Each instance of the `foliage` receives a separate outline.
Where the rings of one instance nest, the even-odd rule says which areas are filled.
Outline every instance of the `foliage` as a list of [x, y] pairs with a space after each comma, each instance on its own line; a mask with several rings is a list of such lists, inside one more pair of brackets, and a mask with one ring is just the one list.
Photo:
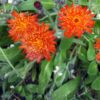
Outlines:
[[[1, 0], [0, 9], [0, 100], [14, 100], [15, 97], [16, 99], [17, 100], [100, 100], [100, 64], [96, 59], [96, 55], [97, 51], [94, 47], [96, 39], [100, 37], [100, 0], [64, 0], [51, 0], [40, 0], [43, 8], [42, 9], [37, 9], [34, 4], [37, 0], [16, 0], [12, 3], [2, 2], [2, 0]], [[15, 42], [9, 37], [7, 20], [12, 17], [10, 13], [14, 10], [15, 10], [19, 12], [30, 12], [34, 14], [38, 13], [39, 17], [39, 22], [51, 23], [50, 24], [50, 28], [55, 30], [56, 42], [57, 42], [56, 47], [57, 49], [55, 54], [52, 54], [51, 60], [49, 61], [48, 61], [44, 59], [39, 63], [38, 64], [35, 60], [31, 62], [27, 59], [26, 60], [25, 55], [19, 47], [21, 43], [19, 42], [21, 41]], [[95, 22], [95, 26], [94, 26], [92, 34], [85, 34], [80, 38], [74, 38], [76, 37], [68, 38], [63, 36], [63, 32], [59, 26], [58, 25], [58, 13], [61, 7], [63, 7], [65, 3], [66, 4], [71, 5], [72, 1], [75, 5], [79, 5], [86, 6], [96, 15], [93, 19]]]

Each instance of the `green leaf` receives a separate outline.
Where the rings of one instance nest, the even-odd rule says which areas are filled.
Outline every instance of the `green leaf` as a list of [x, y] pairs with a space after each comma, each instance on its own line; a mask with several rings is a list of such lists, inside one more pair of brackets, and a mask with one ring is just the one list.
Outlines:
[[[29, 71], [34, 65], [34, 61], [26, 64], [19, 63], [17, 66], [15, 66], [17, 72], [20, 73], [21, 78], [24, 79]], [[8, 76], [8, 81], [10, 82], [14, 82], [14, 81], [19, 79], [19, 78], [16, 74], [14, 70], [11, 71], [7, 72], [6, 72]], [[19, 66], [20, 66], [20, 67], [19, 68]]]
[[2, 64], [1, 62], [0, 64], [0, 76], [4, 76], [6, 74], [7, 76], [7, 71], [8, 73], [11, 69], [11, 67], [6, 63]]
[[98, 76], [93, 82], [91, 88], [92, 86], [92, 89], [96, 90], [100, 90], [100, 76]]
[[[20, 95], [25, 97], [26, 99], [27, 100], [32, 100], [32, 91], [31, 93], [32, 89], [34, 89], [32, 86], [32, 85], [22, 85], [24, 86], [20, 85], [22, 86], [17, 86], [15, 89], [16, 92], [20, 94]], [[33, 86], [34, 86], [35, 85], [33, 85]], [[29, 91], [29, 89], [30, 89], [30, 90]], [[35, 92], [36, 92], [37, 91], [35, 91]], [[33, 90], [33, 91], [34, 91], [34, 90]]]
[[81, 5], [87, 6], [88, 5], [88, 1], [86, 0], [80, 0], [77, 2]]
[[67, 80], [68, 76], [68, 73], [66, 69], [66, 66], [68, 66], [64, 63], [62, 63], [59, 67], [58, 65], [59, 69], [58, 73], [56, 73], [55, 78], [55, 83], [58, 88], [60, 85], [62, 85], [63, 82], [66, 77]]
[[60, 45], [60, 47], [59, 47], [61, 51], [62, 51], [66, 52], [64, 51], [69, 50], [73, 42], [73, 38], [70, 38], [70, 39], [66, 37], [65, 37], [63, 38], [62, 39]]
[[20, 72], [23, 78], [24, 79], [29, 71], [33, 68], [31, 67], [35, 67], [34, 66], [35, 61], [27, 63], [26, 63], [22, 71], [21, 69]]
[[[11, 48], [3, 49], [3, 50], [5, 54], [12, 63], [16, 62], [20, 60], [20, 58], [22, 58], [21, 50], [17, 47], [19, 46], [15, 46]], [[5, 59], [2, 53], [0, 51], [0, 61], [5, 61]]]
[[87, 57], [89, 61], [91, 61], [95, 59], [95, 51], [93, 43], [90, 41], [89, 40], [89, 45], [87, 53]]
[[47, 87], [48, 83], [50, 80], [51, 75], [53, 71], [53, 58], [52, 60], [48, 62], [49, 61], [43, 61], [41, 67], [41, 71], [39, 77], [39, 91], [40, 93], [44, 93], [44, 91], [46, 88]]
[[85, 46], [85, 43], [81, 40], [83, 39], [78, 39], [74, 38], [73, 41], [76, 45], [77, 44]]
[[11, 71], [7, 73], [8, 77], [7, 78], [9, 83], [14, 82], [16, 81], [17, 83], [20, 79], [22, 78], [20, 78], [16, 75], [14, 71]]
[[32, 100], [33, 97], [32, 94], [28, 93], [25, 95], [26, 99], [27, 100]]
[[20, 85], [16, 87], [15, 90], [16, 92], [21, 93], [23, 88], [24, 87]]
[[79, 59], [83, 61], [85, 63], [87, 63], [88, 62], [87, 57], [87, 52], [86, 48], [81, 46], [80, 48], [79, 46], [79, 51], [78, 55]]
[[34, 81], [36, 77], [36, 69], [34, 67], [32, 70], [32, 81]]
[[57, 55], [56, 56], [54, 60], [54, 65], [57, 66], [55, 65], [60, 65], [62, 63], [64, 59], [62, 59], [62, 56], [60, 52], [59, 52], [55, 54]]
[[98, 70], [96, 61], [92, 61], [89, 66], [88, 70], [88, 74], [93, 76], [97, 75]]
[[[11, 83], [9, 82], [14, 82], [14, 81], [19, 79], [19, 76], [17, 76], [14, 70], [12, 70], [10, 66], [8, 67], [5, 66], [4, 68], [6, 69], [5, 72], [6, 74], [4, 75], [7, 75], [8, 82]], [[15, 67], [17, 72], [20, 73], [20, 78], [22, 78], [21, 75], [22, 77], [22, 72], [24, 69], [23, 65], [24, 67], [24, 63], [22, 59], [21, 62], [16, 65]], [[9, 69], [8, 70], [8, 68], [9, 68]]]
[[27, 85], [26, 86], [28, 92], [29, 90], [29, 93], [37, 93], [38, 91], [38, 85], [29, 84]]
[[[18, 81], [20, 79], [16, 74], [14, 70], [7, 72], [6, 73], [8, 77], [8, 82], [10, 83], [11, 82]], [[23, 73], [21, 72], [23, 72], [25, 68], [23, 67], [22, 67], [18, 69], [15, 70], [20, 73], [20, 76], [23, 80]]]
[[63, 38], [62, 38], [59, 48], [59, 52], [57, 54], [55, 58], [55, 62], [54, 63], [55, 65], [59, 65], [66, 59], [66, 55], [67, 55], [70, 48], [73, 42], [73, 38], [69, 38], [71, 39], [65, 37]]
[[89, 38], [90, 41], [94, 43], [95, 41], [96, 36], [97, 38], [97, 34], [86, 34], [87, 38]]
[[100, 38], [100, 19], [98, 22], [97, 20], [94, 28], [94, 33], [98, 35]]
[[91, 0], [90, 1], [90, 5], [91, 3], [90, 8], [93, 12], [97, 14], [98, 13], [100, 12], [100, 0], [93, 0], [95, 1]]
[[1, 97], [3, 100], [6, 100], [10, 98], [11, 96], [11, 95], [10, 91], [5, 91], [4, 95], [3, 93]]
[[0, 37], [2, 36], [2, 38], [0, 38], [0, 47], [1, 46], [6, 46], [11, 44], [12, 42], [10, 38], [9, 38], [7, 34], [6, 33], [3, 37], [2, 34]]
[[67, 100], [67, 98], [70, 94], [75, 93], [75, 92], [77, 89], [79, 85], [80, 79], [80, 77], [79, 77], [75, 78], [75, 79], [68, 82], [63, 85], [52, 93], [52, 100]]
[[[7, 3], [5, 6], [5, 8], [7, 11], [11, 10], [12, 5]], [[3, 9], [3, 5], [0, 5], [0, 10]]]
[[46, 9], [51, 9], [56, 5], [54, 1], [55, 0], [47, 0], [49, 1], [45, 0], [42, 0], [41, 2]]
[[88, 76], [85, 81], [85, 84], [88, 85], [94, 81], [95, 77], [96, 76]]
[[28, 1], [24, 1], [20, 3], [17, 7], [20, 11], [31, 10], [35, 10], [36, 12], [35, 6], [34, 8], [34, 4], [35, 0], [26, 0]]
[[[28, 1], [24, 1], [18, 5], [18, 9], [21, 11], [22, 11], [25, 10], [23, 11], [28, 10], [32, 10], [36, 11], [37, 10], [34, 6], [34, 2], [37, 0], [26, 0]], [[53, 0], [47, 0], [49, 1], [45, 0], [42, 0], [41, 2], [46, 9], [50, 9], [54, 7], [55, 6], [55, 2], [54, 4]]]

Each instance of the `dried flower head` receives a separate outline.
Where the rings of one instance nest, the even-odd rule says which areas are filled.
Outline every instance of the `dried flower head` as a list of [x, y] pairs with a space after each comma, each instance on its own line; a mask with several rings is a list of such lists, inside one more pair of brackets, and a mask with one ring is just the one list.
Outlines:
[[25, 33], [30, 34], [33, 29], [34, 31], [34, 27], [37, 23], [38, 19], [37, 20], [37, 15], [33, 15], [24, 13], [18, 13], [15, 11], [13, 11], [12, 14], [13, 18], [8, 20], [8, 22], [7, 20], [8, 24], [9, 28], [10, 28], [9, 33], [13, 40], [16, 41], [20, 40], [21, 37], [23, 37], [23, 35], [27, 34]]
[[39, 10], [43, 9], [42, 8], [42, 5], [40, 1], [35, 1], [34, 3], [34, 7]]
[[64, 35], [68, 37], [69, 38], [73, 36], [75, 36], [79, 38], [80, 38], [85, 31], [91, 33], [92, 31], [91, 27], [92, 28], [93, 28], [95, 23], [92, 19], [94, 17], [94, 13], [93, 15], [90, 10], [89, 11], [87, 7], [84, 7], [83, 9], [83, 7], [79, 5], [75, 6], [73, 3], [71, 6], [66, 5], [62, 8], [61, 9], [59, 13], [59, 19], [58, 17], [59, 22], [59, 26], [64, 30]]
[[31, 33], [30, 35], [26, 36], [24, 36], [21, 40], [22, 44], [20, 48], [22, 48], [26, 54], [26, 58], [27, 58], [31, 61], [35, 59], [38, 61], [36, 62], [40, 62], [42, 58], [45, 58], [49, 61], [51, 57], [50, 58], [50, 53], [54, 53], [56, 51], [55, 44], [56, 44], [54, 35], [54, 31], [49, 30], [49, 25], [48, 25], [44, 23], [40, 24], [39, 23]]

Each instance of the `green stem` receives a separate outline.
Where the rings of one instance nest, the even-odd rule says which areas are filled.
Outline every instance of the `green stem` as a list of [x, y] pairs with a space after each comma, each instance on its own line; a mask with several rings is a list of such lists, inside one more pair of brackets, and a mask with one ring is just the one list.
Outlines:
[[10, 11], [11, 14], [14, 9], [15, 7], [13, 4]]
[[77, 48], [77, 47], [76, 45], [70, 55], [69, 60], [70, 62], [72, 60], [73, 56], [74, 55]]
[[[40, 19], [40, 21], [42, 21], [48, 18], [48, 16], [47, 14], [46, 16]], [[49, 14], [50, 16], [54, 16], [58, 14], [56, 13], [53, 13]]]
[[14, 70], [17, 75], [20, 76], [18, 72], [16, 70], [12, 64], [9, 60], [8, 58], [1, 47], [0, 46], [0, 50], [3, 56], [8, 63], [10, 67]]
[[83, 38], [89, 42], [89, 39], [84, 35], [83, 34]]
[[[5, 95], [5, 90], [6, 84], [5, 80], [2, 85], [3, 95]], [[2, 99], [5, 100], [5, 96], [3, 96]]]
[[78, 51], [77, 49], [77, 54], [79, 54], [81, 50], [81, 46], [82, 47], [80, 44]]
[[56, 31], [58, 28], [57, 24], [58, 26], [58, 16], [56, 16], [55, 23], [55, 27]]
[[44, 8], [45, 15], [46, 13], [50, 21], [53, 28], [54, 28], [53, 25], [54, 27], [54, 23], [52, 18], [48, 11]]
[[3, 8], [4, 12], [6, 12], [6, 8], [5, 4], [3, 4]]

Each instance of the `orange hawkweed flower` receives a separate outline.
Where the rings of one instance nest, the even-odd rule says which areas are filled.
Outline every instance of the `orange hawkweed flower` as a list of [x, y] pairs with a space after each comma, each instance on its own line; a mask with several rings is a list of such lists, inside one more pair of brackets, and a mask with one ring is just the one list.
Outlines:
[[58, 15], [59, 15], [58, 21], [59, 19], [59, 25], [64, 31], [64, 35], [68, 37], [69, 38], [73, 36], [75, 36], [79, 38], [80, 38], [85, 31], [91, 33], [92, 31], [92, 29], [95, 23], [92, 19], [94, 17], [94, 13], [93, 15], [90, 10], [89, 11], [87, 7], [84, 7], [83, 9], [83, 7], [79, 5], [75, 6], [73, 3], [71, 6], [66, 5], [62, 8], [61, 9]]
[[97, 38], [96, 41], [96, 43], [94, 47], [99, 50], [100, 50], [100, 38]]
[[99, 51], [96, 55], [96, 59], [99, 63], [100, 61], [100, 53]]
[[21, 40], [22, 43], [20, 48], [22, 48], [26, 54], [26, 58], [27, 58], [31, 61], [35, 59], [38, 61], [36, 62], [40, 62], [42, 58], [46, 58], [49, 62], [50, 58], [51, 60], [50, 53], [54, 53], [56, 51], [55, 44], [56, 44], [54, 35], [54, 31], [49, 30], [49, 25], [48, 25], [44, 23], [40, 24], [39, 23], [31, 33], [30, 35], [26, 36], [24, 36]]
[[20, 40], [21, 36], [22, 38], [24, 33], [25, 36], [25, 34], [28, 33], [30, 34], [33, 29], [34, 31], [34, 26], [35, 26], [37, 21], [38, 21], [37, 15], [33, 15], [24, 13], [18, 13], [15, 11], [13, 11], [12, 14], [13, 18], [8, 20], [8, 22], [7, 20], [8, 24], [9, 28], [10, 28], [9, 33], [13, 40], [16, 41]]

